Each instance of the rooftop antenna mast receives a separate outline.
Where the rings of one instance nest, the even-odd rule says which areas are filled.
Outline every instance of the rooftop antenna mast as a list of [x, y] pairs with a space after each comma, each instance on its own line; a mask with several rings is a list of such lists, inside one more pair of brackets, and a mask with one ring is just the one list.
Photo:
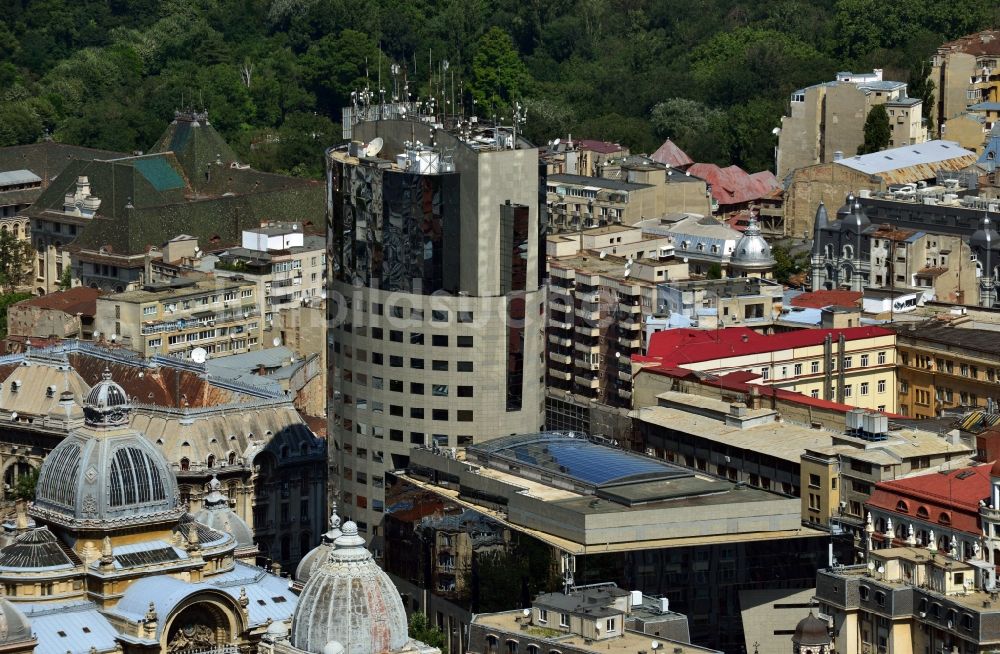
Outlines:
[[564, 552], [561, 556], [561, 570], [563, 578], [563, 592], [568, 595], [575, 584], [573, 576], [575, 570], [575, 558], [572, 554]]
[[513, 108], [513, 120], [511, 149], [516, 149], [517, 145], [517, 138], [518, 128], [525, 124], [527, 111], [520, 101], [515, 101]]

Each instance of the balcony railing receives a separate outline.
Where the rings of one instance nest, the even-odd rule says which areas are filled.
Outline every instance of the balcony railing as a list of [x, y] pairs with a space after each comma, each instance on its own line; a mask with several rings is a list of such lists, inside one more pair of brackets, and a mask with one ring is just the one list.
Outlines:
[[221, 326], [232, 323], [243, 321], [260, 315], [259, 309], [247, 309], [247, 311], [218, 314], [212, 317], [188, 318], [180, 318], [176, 320], [145, 325], [141, 329], [141, 335], [147, 335], [192, 329], [199, 329], [209, 327]]

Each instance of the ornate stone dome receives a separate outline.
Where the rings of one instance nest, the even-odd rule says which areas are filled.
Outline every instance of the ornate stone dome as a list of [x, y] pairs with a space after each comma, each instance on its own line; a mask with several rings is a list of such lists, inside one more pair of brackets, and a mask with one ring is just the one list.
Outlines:
[[316, 570], [327, 562], [334, 547], [335, 540], [342, 535], [341, 528], [341, 520], [336, 511], [335, 504], [330, 515], [330, 529], [322, 536], [320, 544], [311, 550], [302, 558], [295, 571], [295, 580], [301, 584], [305, 584]]
[[314, 572], [300, 595], [293, 618], [291, 644], [298, 649], [315, 654], [324, 654], [326, 646], [332, 641], [342, 646], [346, 654], [378, 654], [403, 648], [408, 641], [408, 627], [404, 607], [398, 591], [385, 572], [379, 568], [366, 548], [354, 522], [348, 521], [344, 525], [327, 562]]
[[252, 531], [244, 520], [230, 508], [228, 498], [221, 493], [221, 484], [214, 474], [208, 485], [210, 491], [204, 500], [204, 507], [194, 515], [196, 521], [216, 531], [231, 534], [235, 539], [237, 548], [255, 548]]
[[29, 512], [43, 521], [70, 527], [114, 527], [176, 519], [184, 512], [179, 506], [176, 479], [163, 455], [142, 435], [128, 428], [129, 406], [124, 390], [112, 381], [106, 371], [105, 379], [92, 389], [85, 404], [86, 425], [70, 433], [43, 461], [37, 482], [35, 503]]
[[732, 264], [743, 269], [766, 269], [774, 266], [775, 262], [771, 252], [771, 248], [762, 235], [758, 224], [755, 218], [751, 217], [750, 221], [742, 236], [736, 243], [731, 260]]
[[800, 621], [797, 625], [792, 639], [794, 644], [803, 645], [819, 645], [830, 644], [831, 640], [828, 629], [828, 623], [824, 620], [820, 619], [811, 612], [808, 616]]
[[0, 646], [5, 646], [11, 644], [33, 640], [33, 635], [30, 623], [24, 614], [19, 610], [8, 600], [0, 597]]
[[102, 380], [91, 389], [86, 398], [84, 405], [84, 413], [87, 424], [95, 426], [113, 426], [127, 424], [131, 407], [127, 394], [121, 386], [113, 381], [109, 370], [105, 368]]

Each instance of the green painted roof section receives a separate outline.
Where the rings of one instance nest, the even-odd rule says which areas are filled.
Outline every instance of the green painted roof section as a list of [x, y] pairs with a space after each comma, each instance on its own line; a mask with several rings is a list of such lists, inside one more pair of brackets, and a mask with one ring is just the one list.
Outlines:
[[204, 187], [211, 184], [213, 175], [217, 175], [222, 168], [230, 168], [231, 164], [238, 161], [237, 155], [210, 123], [206, 114], [186, 113], [179, 112], [167, 129], [149, 151], [155, 153], [173, 152], [182, 166], [190, 183], [199, 191]]
[[181, 175], [162, 157], [137, 159], [133, 165], [157, 191], [162, 191], [185, 187], [185, 182]]

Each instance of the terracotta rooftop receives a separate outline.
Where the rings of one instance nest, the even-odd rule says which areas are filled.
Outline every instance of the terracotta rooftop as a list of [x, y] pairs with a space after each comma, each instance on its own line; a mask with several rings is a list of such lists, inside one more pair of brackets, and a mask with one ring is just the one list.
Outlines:
[[605, 154], [611, 154], [619, 152], [625, 149], [622, 145], [605, 141], [586, 139], [581, 139], [576, 142], [578, 146], [581, 150], [587, 150]]
[[96, 299], [103, 293], [99, 290], [81, 286], [21, 301], [17, 305], [62, 311], [72, 315], [81, 314], [87, 316], [93, 316], [96, 312]]
[[[890, 512], [920, 517], [918, 510], [922, 507], [927, 511], [927, 522], [938, 522], [969, 533], [980, 534], [980, 528], [978, 522], [979, 502], [989, 497], [991, 490], [991, 463], [970, 467], [881, 482], [876, 485], [868, 504]], [[905, 513], [898, 508], [901, 500], [906, 508]], [[940, 520], [942, 513], [946, 515], [945, 521]]]
[[939, 46], [938, 52], [960, 52], [973, 55], [1000, 55], [1000, 30], [992, 29], [969, 35], [964, 36]]
[[682, 149], [669, 139], [668, 139], [649, 157], [659, 163], [665, 164], [675, 168], [682, 168], [692, 165], [694, 162]]
[[780, 188], [780, 184], [774, 175], [768, 171], [764, 171], [749, 174], [738, 166], [732, 165], [725, 168], [721, 168], [715, 164], [695, 163], [687, 171], [692, 175], [705, 180], [712, 187], [711, 191], [713, 196], [720, 205], [728, 205], [744, 203], [769, 196], [774, 191]]
[[819, 309], [830, 306], [854, 307], [860, 305], [863, 294], [862, 292], [839, 290], [818, 290], [800, 294], [791, 299], [790, 305], [798, 307]]

